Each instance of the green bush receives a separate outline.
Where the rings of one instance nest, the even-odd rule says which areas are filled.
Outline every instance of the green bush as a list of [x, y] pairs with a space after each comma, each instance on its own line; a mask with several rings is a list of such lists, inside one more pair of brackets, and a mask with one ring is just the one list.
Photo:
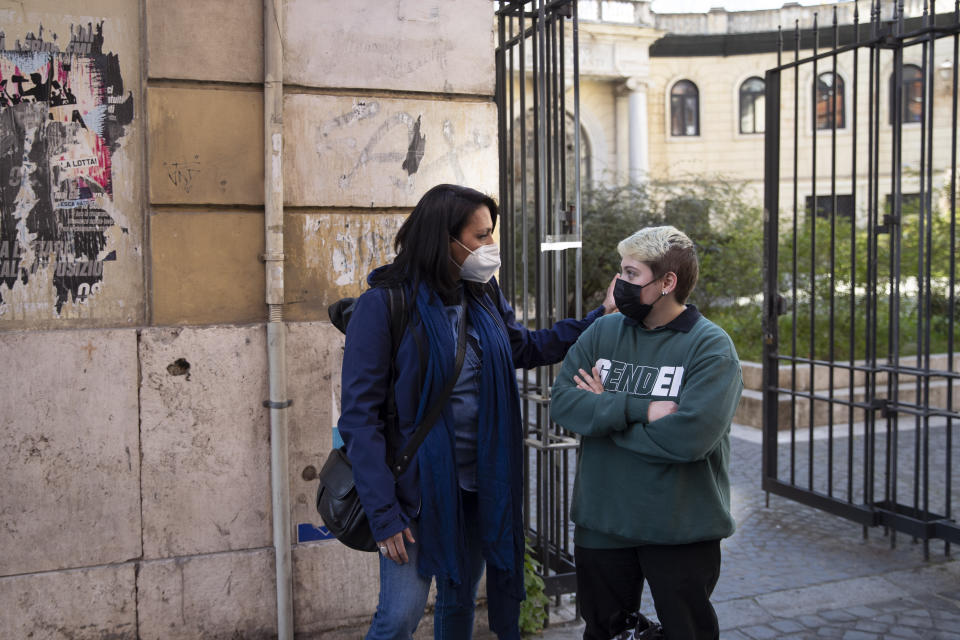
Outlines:
[[[930, 352], [947, 351], [949, 343], [950, 216], [936, 210], [925, 228], [915, 207], [903, 208], [898, 247], [890, 234], [879, 236], [875, 248], [877, 298], [868, 301], [863, 285], [867, 280], [868, 231], [847, 217], [826, 218], [799, 213], [795, 235], [792, 221], [781, 221], [779, 229], [779, 292], [785, 298], [787, 314], [779, 318], [779, 353], [821, 359], [865, 359], [868, 303], [875, 314], [876, 354], [883, 359], [896, 343], [900, 356], [909, 356], [927, 348], [923, 343], [929, 334]], [[762, 359], [763, 242], [763, 215], [758, 196], [749, 194], [742, 183], [721, 178], [696, 178], [673, 182], [653, 181], [640, 185], [597, 188], [583, 192], [583, 277], [584, 309], [599, 305], [611, 277], [619, 270], [618, 242], [639, 228], [670, 223], [688, 234], [696, 245], [700, 261], [700, 279], [689, 301], [729, 333], [742, 359], [757, 361]], [[891, 277], [891, 252], [899, 251], [901, 268], [899, 278]], [[918, 286], [929, 287], [929, 310], [921, 305]], [[898, 314], [898, 335], [890, 335], [890, 313]], [[931, 275], [929, 284], [917, 278], [929, 265]], [[955, 317], [953, 342], [960, 342], [960, 324]], [[893, 296], [895, 279], [900, 290]]]
[[540, 576], [541, 565], [533, 556], [533, 550], [527, 540], [524, 558], [524, 584], [526, 592], [526, 599], [521, 603], [520, 612], [520, 631], [524, 634], [535, 634], [543, 630], [547, 619], [547, 607], [549, 600], [544, 591], [544, 582]]
[[653, 181], [637, 185], [594, 188], [583, 193], [583, 270], [584, 309], [590, 309], [600, 303], [611, 278], [619, 271], [620, 257], [616, 249], [618, 242], [642, 227], [671, 224], [689, 235], [696, 245], [701, 265], [699, 282], [689, 301], [729, 332], [737, 345], [756, 346], [759, 359], [760, 337], [760, 303], [762, 291], [762, 256], [763, 242], [762, 211], [746, 194], [743, 184], [726, 180], [697, 178], [683, 181]]
[[[937, 211], [924, 223], [923, 236], [929, 235], [930, 247], [921, 236], [921, 220], [918, 211], [905, 208], [901, 216], [899, 246], [896, 233], [879, 235], [871, 252], [868, 230], [841, 216], [834, 219], [806, 216], [799, 221], [794, 242], [792, 226], [781, 225], [779, 249], [779, 290], [787, 304], [787, 314], [779, 319], [779, 353], [821, 359], [864, 359], [867, 355], [868, 310], [875, 320], [869, 326], [876, 332], [875, 353], [881, 359], [896, 351], [903, 357], [927, 351], [924, 341], [929, 337], [929, 353], [949, 350], [949, 276], [950, 240], [949, 217]], [[877, 285], [872, 301], [867, 297], [868, 256], [875, 255], [874, 265]], [[899, 273], [891, 267], [891, 254], [899, 251]], [[898, 335], [891, 333], [893, 315], [897, 317]], [[929, 268], [930, 279], [918, 277]], [[920, 296], [921, 286], [928, 295]]]

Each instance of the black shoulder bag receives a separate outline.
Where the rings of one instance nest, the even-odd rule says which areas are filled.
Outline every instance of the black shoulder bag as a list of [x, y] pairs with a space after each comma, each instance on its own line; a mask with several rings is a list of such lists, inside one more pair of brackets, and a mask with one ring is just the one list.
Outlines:
[[[340, 542], [353, 549], [364, 551], [377, 551], [377, 546], [356, 490], [351, 464], [346, 454], [345, 447], [333, 449], [319, 473], [319, 484], [316, 502], [317, 509], [325, 526]], [[453, 374], [436, 400], [430, 408], [404, 448], [394, 459], [391, 468], [395, 481], [406, 471], [416, 452], [437, 420], [457, 381], [465, 358], [466, 344], [467, 301], [464, 295], [461, 317], [459, 321], [456, 359]], [[390, 379], [389, 385], [391, 393], [395, 379]], [[394, 359], [399, 338], [398, 336], [394, 345]]]

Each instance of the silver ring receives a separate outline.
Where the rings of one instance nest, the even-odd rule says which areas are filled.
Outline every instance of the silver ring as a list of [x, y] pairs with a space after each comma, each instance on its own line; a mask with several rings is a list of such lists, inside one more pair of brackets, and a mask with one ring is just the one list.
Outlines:
[[380, 553], [386, 555], [387, 551], [387, 547], [385, 546], [379, 546], [379, 549]]

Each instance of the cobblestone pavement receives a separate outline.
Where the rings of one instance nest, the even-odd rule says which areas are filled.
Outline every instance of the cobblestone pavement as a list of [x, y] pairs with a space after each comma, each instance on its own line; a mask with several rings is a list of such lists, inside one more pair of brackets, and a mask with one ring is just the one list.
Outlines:
[[[760, 488], [761, 450], [758, 431], [739, 426], [732, 441], [732, 509], [738, 525], [736, 534], [722, 543], [723, 561], [721, 576], [713, 597], [724, 640], [818, 638], [841, 638], [847, 640], [867, 640], [893, 638], [960, 639], [960, 564], [955, 547], [951, 558], [946, 556], [943, 542], [930, 543], [930, 560], [924, 561], [922, 546], [901, 533], [893, 545], [882, 529], [868, 529], [866, 539], [862, 526], [772, 494], [768, 499]], [[539, 637], [547, 640], [582, 638], [583, 623], [577, 620], [572, 597], [565, 597], [561, 605], [551, 611], [551, 626]], [[931, 429], [931, 450], [943, 452], [944, 429]], [[824, 444], [815, 438], [814, 463], [821, 466], [827, 454]], [[652, 602], [645, 592], [641, 609], [650, 618], [656, 617]], [[781, 469], [789, 448], [781, 446]], [[799, 460], [806, 462], [807, 449], [798, 450]]]

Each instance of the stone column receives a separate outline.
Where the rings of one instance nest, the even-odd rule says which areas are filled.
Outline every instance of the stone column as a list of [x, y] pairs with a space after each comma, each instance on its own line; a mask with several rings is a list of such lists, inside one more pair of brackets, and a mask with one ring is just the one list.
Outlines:
[[614, 89], [615, 103], [615, 150], [614, 157], [616, 173], [616, 180], [618, 184], [628, 183], [630, 174], [629, 169], [630, 126], [629, 113], [629, 97], [630, 91], [625, 87], [625, 82], [621, 81], [616, 84]]
[[633, 77], [623, 83], [628, 96], [629, 128], [629, 177], [631, 182], [640, 182], [649, 172], [647, 97], [647, 85], [643, 80]]

